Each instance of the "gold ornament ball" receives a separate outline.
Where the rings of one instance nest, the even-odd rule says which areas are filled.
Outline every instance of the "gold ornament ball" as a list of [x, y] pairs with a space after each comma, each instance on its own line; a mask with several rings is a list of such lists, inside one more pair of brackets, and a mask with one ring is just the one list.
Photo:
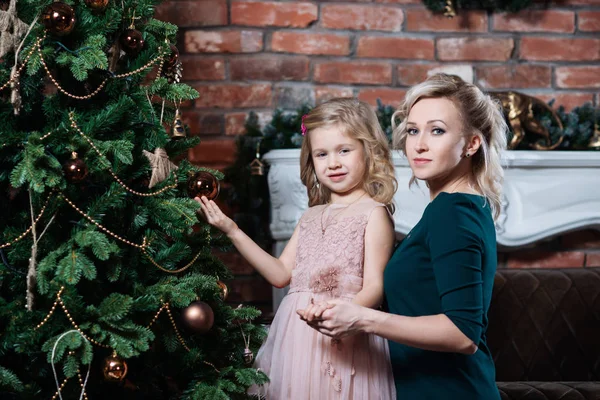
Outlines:
[[91, 9], [94, 11], [103, 11], [108, 6], [109, 0], [84, 0], [86, 5]]
[[53, 34], [59, 36], [70, 34], [75, 26], [76, 19], [75, 18], [75, 13], [72, 7], [62, 2], [54, 2], [47, 6], [43, 11], [41, 17], [41, 21], [45, 28]]
[[71, 183], [79, 183], [83, 181], [87, 177], [88, 173], [88, 169], [84, 161], [77, 157], [77, 153], [73, 153], [72, 158], [63, 165], [63, 169], [66, 180]]
[[121, 45], [123, 50], [130, 55], [134, 55], [141, 51], [144, 46], [145, 42], [142, 34], [140, 31], [133, 29], [128, 29], [124, 31], [120, 38]]
[[253, 352], [248, 348], [246, 348], [244, 349], [243, 358], [244, 360], [247, 365], [251, 364], [254, 358]]
[[211, 307], [207, 304], [201, 301], [195, 301], [183, 310], [182, 317], [183, 324], [191, 331], [195, 333], [206, 333], [212, 328], [214, 321], [214, 313]]
[[217, 284], [220, 289], [220, 296], [222, 300], [226, 300], [228, 296], [228, 289], [227, 285], [223, 282], [221, 281], [217, 281]]
[[110, 356], [104, 360], [103, 372], [104, 378], [108, 381], [116, 382], [124, 379], [127, 374], [128, 369], [127, 362], [115, 353]]
[[198, 197], [205, 196], [210, 200], [214, 200], [218, 197], [220, 190], [220, 186], [219, 182], [215, 176], [205, 171], [201, 171], [196, 173], [188, 179], [187, 189], [188, 195], [192, 198]]

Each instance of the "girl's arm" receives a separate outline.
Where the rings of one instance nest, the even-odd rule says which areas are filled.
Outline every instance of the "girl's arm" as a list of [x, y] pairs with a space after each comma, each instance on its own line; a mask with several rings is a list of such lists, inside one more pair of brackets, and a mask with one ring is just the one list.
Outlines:
[[376, 308], [380, 306], [383, 299], [383, 273], [386, 265], [392, 253], [394, 244], [394, 233], [393, 224], [385, 207], [377, 207], [372, 212], [367, 225], [365, 235], [363, 289], [353, 298], [353, 303], [371, 308]]
[[203, 196], [199, 199], [194, 199], [202, 205], [201, 211], [209, 224], [215, 226], [226, 234], [243, 257], [272, 285], [281, 289], [290, 283], [291, 277], [291, 273], [295, 260], [298, 237], [298, 227], [296, 227], [292, 236], [279, 258], [275, 258], [265, 251], [259, 246], [238, 227], [236, 223], [224, 214], [214, 202]]

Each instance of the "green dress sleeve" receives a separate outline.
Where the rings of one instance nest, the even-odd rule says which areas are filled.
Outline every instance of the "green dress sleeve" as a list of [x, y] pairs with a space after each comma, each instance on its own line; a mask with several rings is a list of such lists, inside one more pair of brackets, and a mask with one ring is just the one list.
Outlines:
[[442, 193], [443, 198], [438, 199], [430, 204], [431, 208], [427, 217], [428, 229], [426, 239], [430, 252], [436, 284], [442, 307], [442, 312], [470, 339], [477, 345], [484, 327], [483, 317], [484, 311], [482, 264], [484, 248], [482, 240], [484, 234], [481, 222], [484, 210], [490, 210], [476, 204], [465, 196], [452, 196]]

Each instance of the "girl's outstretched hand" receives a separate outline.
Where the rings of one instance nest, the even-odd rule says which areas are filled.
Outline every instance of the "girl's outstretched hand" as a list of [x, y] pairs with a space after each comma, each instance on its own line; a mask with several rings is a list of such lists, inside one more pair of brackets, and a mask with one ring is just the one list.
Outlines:
[[298, 315], [312, 327], [321, 333], [336, 338], [341, 338], [363, 332], [360, 323], [365, 308], [355, 304], [340, 300], [330, 300], [323, 305], [310, 306], [305, 310], [297, 310]]
[[197, 197], [194, 199], [202, 205], [200, 211], [203, 216], [209, 224], [219, 229], [227, 235], [231, 234], [238, 229], [237, 224], [230, 218], [223, 213], [213, 200], [208, 200], [204, 195], [200, 198]]

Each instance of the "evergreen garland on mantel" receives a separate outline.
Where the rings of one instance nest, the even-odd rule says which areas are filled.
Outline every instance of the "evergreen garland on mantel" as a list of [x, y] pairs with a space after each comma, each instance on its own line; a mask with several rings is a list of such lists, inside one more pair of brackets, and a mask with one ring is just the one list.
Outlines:
[[530, 7], [532, 0], [423, 0], [426, 7], [433, 12], [444, 12], [446, 16], [451, 17], [460, 13], [461, 10], [487, 10], [493, 12], [510, 12], [514, 13]]
[[[270, 150], [281, 149], [300, 148], [303, 138], [300, 133], [301, 117], [311, 109], [305, 105], [295, 111], [275, 110], [270, 123], [261, 128], [257, 115], [251, 112], [246, 122], [246, 134], [239, 136], [237, 140], [238, 158], [225, 172], [225, 179], [228, 183], [227, 197], [229, 204], [235, 215], [236, 222], [252, 237], [265, 248], [269, 248], [272, 239], [269, 235], [269, 195], [266, 172], [259, 176], [251, 174], [250, 163], [255, 159], [257, 146], [261, 157]], [[591, 137], [600, 125], [600, 110], [589, 103], [567, 112], [562, 105], [555, 110], [563, 125], [563, 130], [559, 128], [549, 114], [536, 114], [535, 117], [550, 131], [552, 143], [556, 143], [560, 135], [565, 136], [562, 142], [555, 151], [566, 150], [596, 151], [600, 148], [587, 147]], [[381, 125], [387, 137], [391, 140], [392, 133], [391, 118], [396, 108], [378, 101], [377, 114]], [[531, 150], [531, 140], [527, 135], [516, 150]], [[509, 141], [513, 132], [509, 132]], [[553, 100], [548, 105], [553, 106]]]

